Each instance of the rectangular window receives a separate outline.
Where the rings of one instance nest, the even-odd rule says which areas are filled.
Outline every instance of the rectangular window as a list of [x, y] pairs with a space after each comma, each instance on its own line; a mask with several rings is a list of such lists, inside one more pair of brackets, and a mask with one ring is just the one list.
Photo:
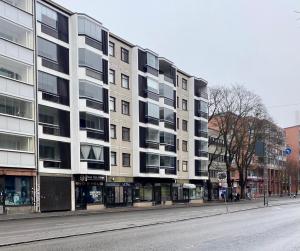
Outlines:
[[186, 107], [188, 107], [187, 100], [183, 99], [182, 100], [182, 110], [187, 111], [188, 108]]
[[164, 115], [164, 121], [166, 121], [170, 123], [174, 124], [175, 120], [175, 116], [173, 110], [166, 108], [165, 107], [163, 111]]
[[43, 5], [39, 3], [37, 3], [36, 8], [36, 15], [37, 19], [41, 24], [41, 31], [46, 34], [53, 37], [68, 43], [69, 38], [68, 37], [68, 18], [65, 16]]
[[115, 44], [113, 42], [109, 42], [109, 55], [113, 57], [115, 57]]
[[187, 80], [186, 79], [182, 79], [182, 89], [187, 90]]
[[167, 145], [174, 146], [175, 146], [175, 135], [170, 133], [161, 131], [160, 134], [160, 143]]
[[86, 145], [84, 144], [80, 146], [80, 159], [85, 161], [102, 162], [104, 161], [104, 150], [103, 146], [93, 145]]
[[65, 105], [69, 105], [69, 81], [65, 79], [49, 74], [44, 72], [38, 71], [38, 90], [43, 92], [42, 93], [42, 99], [52, 102], [53, 102]]
[[34, 148], [33, 150], [34, 146], [33, 137], [19, 136], [15, 135], [5, 134], [0, 133], [0, 149], [9, 150], [21, 151], [28, 152], [33, 152]]
[[124, 62], [129, 63], [129, 51], [126, 49], [122, 47], [121, 48], [121, 60]]
[[117, 156], [116, 152], [112, 151], [111, 152], [111, 157], [110, 161], [111, 159], [111, 164], [112, 166], [116, 166], [117, 164]]
[[111, 111], [115, 112], [116, 110], [116, 98], [111, 96], [110, 97], [110, 111]]
[[166, 156], [160, 156], [160, 167], [163, 168], [175, 168], [176, 164], [176, 157]]
[[180, 171], [180, 162], [181, 161], [177, 160], [177, 171]]
[[69, 51], [68, 49], [64, 47], [51, 42], [42, 38], [38, 37], [37, 44], [37, 46], [38, 56], [42, 57], [42, 64], [43, 66], [63, 73], [68, 74], [69, 74]]
[[184, 131], [188, 131], [188, 121], [184, 120], [182, 120], [182, 130]]
[[32, 108], [33, 110], [32, 102], [26, 101], [21, 100], [5, 96], [1, 95], [0, 96], [0, 113], [18, 117], [32, 119], [33, 117], [33, 113]]
[[177, 106], [178, 109], [179, 107], [179, 97], [177, 95], [177, 102], [176, 100]]
[[157, 65], [159, 64], [158, 61], [158, 57], [148, 52], [147, 53], [147, 65], [153, 68], [158, 70], [159, 66]]
[[147, 91], [157, 94], [159, 94], [159, 83], [156, 81], [150, 78], [147, 78]]
[[103, 89], [100, 85], [84, 80], [79, 80], [79, 97], [98, 101], [99, 102], [103, 102]]
[[112, 139], [116, 139], [117, 138], [116, 133], [116, 125], [112, 124], [110, 126], [110, 134]]
[[89, 50], [83, 48], [79, 48], [79, 66], [82, 67], [86, 67], [98, 72], [103, 72], [102, 60], [101, 56]]
[[125, 141], [130, 141], [130, 128], [122, 127], [122, 140]]
[[100, 25], [93, 21], [89, 19], [85, 16], [79, 16], [78, 19], [78, 34], [87, 36], [99, 42], [102, 42], [102, 30]]
[[147, 128], [146, 135], [146, 142], [155, 143], [159, 143], [160, 141], [160, 134], [159, 130], [154, 129], [150, 128]]
[[122, 163], [123, 167], [130, 167], [130, 154], [126, 153], [122, 153]]
[[122, 114], [126, 115], [130, 115], [130, 111], [129, 102], [122, 100], [122, 105], [121, 103], [122, 107], [121, 108]]
[[180, 121], [179, 117], [178, 119], [177, 117], [177, 129], [180, 129], [180, 124], [179, 126]]
[[156, 154], [146, 153], [146, 167], [159, 167], [160, 165], [160, 156]]
[[182, 150], [183, 152], [187, 152], [188, 150], [188, 142], [183, 140], [182, 143]]
[[182, 170], [183, 172], [187, 172], [188, 170], [188, 162], [186, 161], [182, 161]]
[[124, 88], [129, 89], [129, 76], [125, 75], [126, 74], [121, 74], [121, 86]]
[[180, 76], [176, 75], [176, 85], [179, 86], [179, 77]]
[[109, 71], [109, 83], [111, 84], [115, 84], [115, 70], [111, 69]]
[[173, 88], [165, 84], [160, 84], [160, 96], [164, 97], [165, 98], [170, 100], [174, 100], [174, 92]]
[[176, 140], [177, 150], [180, 150], [180, 144], [178, 143], [180, 143], [179, 139]]
[[80, 128], [85, 129], [91, 129], [95, 131], [105, 132], [104, 131], [104, 121], [102, 117], [100, 117], [90, 114], [84, 112], [80, 112]]
[[5, 176], [5, 191], [7, 196], [5, 198], [5, 205], [9, 206], [32, 205], [32, 192], [33, 190], [32, 177], [14, 176]]
[[147, 113], [146, 111], [147, 117], [158, 119], [159, 119], [159, 106], [153, 103], [148, 102], [147, 105]]

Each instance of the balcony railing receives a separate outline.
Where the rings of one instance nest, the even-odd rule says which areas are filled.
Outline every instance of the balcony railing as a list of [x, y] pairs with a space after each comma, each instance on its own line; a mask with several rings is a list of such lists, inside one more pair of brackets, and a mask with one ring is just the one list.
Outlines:
[[202, 170], [195, 170], [195, 176], [202, 176], [207, 177], [208, 175], [208, 171]]

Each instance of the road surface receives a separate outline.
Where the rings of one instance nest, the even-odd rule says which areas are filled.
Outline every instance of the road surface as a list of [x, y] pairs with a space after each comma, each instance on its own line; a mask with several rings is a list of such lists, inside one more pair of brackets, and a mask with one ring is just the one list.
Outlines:
[[294, 203], [278, 205], [280, 203], [273, 203], [273, 207], [253, 209], [258, 205], [240, 204], [230, 206], [228, 215], [224, 206], [212, 206], [196, 208], [181, 208], [175, 209], [121, 213], [64, 217], [57, 217], [38, 219], [7, 221], [0, 222], [0, 250], [44, 250], [150, 250], [300, 250], [300, 205], [298, 200]]

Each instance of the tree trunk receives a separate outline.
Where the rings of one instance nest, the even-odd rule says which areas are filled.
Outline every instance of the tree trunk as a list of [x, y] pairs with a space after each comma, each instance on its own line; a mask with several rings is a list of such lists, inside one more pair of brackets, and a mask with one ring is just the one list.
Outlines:
[[208, 201], [211, 201], [212, 199], [212, 184], [210, 180], [207, 180], [207, 184], [208, 196]]

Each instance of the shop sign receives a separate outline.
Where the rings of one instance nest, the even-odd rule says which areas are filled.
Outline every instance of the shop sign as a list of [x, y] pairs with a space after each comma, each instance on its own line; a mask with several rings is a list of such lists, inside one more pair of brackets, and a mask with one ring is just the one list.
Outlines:
[[105, 181], [105, 176], [97, 175], [87, 175], [86, 180], [89, 181]]

